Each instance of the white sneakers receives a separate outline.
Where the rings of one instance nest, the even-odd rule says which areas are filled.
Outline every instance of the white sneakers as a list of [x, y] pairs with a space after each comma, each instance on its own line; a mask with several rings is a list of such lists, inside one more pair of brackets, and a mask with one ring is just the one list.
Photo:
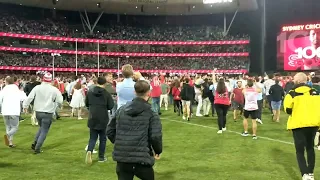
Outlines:
[[[92, 153], [95, 154], [98, 152], [95, 150], [94, 149]], [[86, 152], [88, 148], [88, 144], [85, 149]]]
[[186, 117], [184, 116], [181, 118], [184, 120], [186, 120]]
[[201, 114], [196, 114], [196, 117], [203, 117], [203, 115]]
[[221, 129], [223, 130], [221, 131], [226, 131], [227, 130], [226, 127]]
[[302, 178], [302, 180], [314, 180], [314, 174], [304, 174]]
[[222, 134], [222, 132], [224, 131], [220, 130], [216, 133], [221, 134]]
[[262, 120], [258, 118], [257, 117], [256, 121], [261, 124], [263, 124]]

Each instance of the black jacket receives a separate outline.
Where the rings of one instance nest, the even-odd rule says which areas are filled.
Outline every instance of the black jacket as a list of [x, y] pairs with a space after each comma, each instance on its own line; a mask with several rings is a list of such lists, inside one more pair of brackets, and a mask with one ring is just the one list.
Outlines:
[[36, 81], [34, 82], [28, 82], [25, 87], [24, 90], [24, 91], [26, 94], [28, 96], [34, 87], [41, 84], [40, 82]]
[[135, 98], [132, 102], [129, 102], [125, 105], [118, 109], [115, 115], [110, 122], [107, 128], [107, 135], [109, 140], [114, 143], [113, 160], [118, 162], [127, 163], [135, 163], [145, 165], [154, 165], [154, 154], [162, 154], [162, 126], [158, 114], [154, 113], [151, 108], [151, 105], [143, 99], [139, 98]]
[[282, 87], [278, 84], [274, 84], [276, 85], [272, 85], [269, 90], [269, 95], [270, 93], [271, 99], [272, 101], [276, 101], [277, 102], [283, 100], [284, 95], [284, 91]]
[[114, 102], [111, 96], [105, 89], [98, 86], [94, 86], [91, 90], [88, 91], [85, 101], [85, 106], [89, 109], [88, 126], [91, 129], [102, 130], [107, 128], [107, 125], [109, 121], [109, 115], [108, 110], [111, 110], [114, 106]]
[[286, 94], [288, 94], [290, 90], [292, 90], [294, 86], [294, 82], [290, 81], [288, 82], [287, 82], [284, 89], [285, 89]]
[[189, 101], [193, 101], [195, 98], [195, 92], [194, 87], [193, 87], [188, 84], [184, 83], [180, 94], [182, 100]]
[[209, 88], [208, 84], [204, 83], [203, 85], [202, 96], [203, 99], [207, 98], [210, 96], [210, 92], [212, 95], [212, 93], [209, 89]]

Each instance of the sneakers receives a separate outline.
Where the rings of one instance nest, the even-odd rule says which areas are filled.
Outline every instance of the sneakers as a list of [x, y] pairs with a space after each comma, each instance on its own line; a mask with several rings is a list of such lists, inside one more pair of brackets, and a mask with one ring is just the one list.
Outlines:
[[87, 151], [85, 162], [86, 164], [91, 165], [92, 163], [92, 155], [91, 151]]
[[311, 173], [309, 175], [309, 180], [314, 180], [314, 175], [315, 174]]
[[35, 154], [39, 154], [43, 152], [44, 151], [39, 150], [35, 150], [34, 153]]
[[78, 120], [82, 120], [83, 118], [82, 117], [78, 117]]
[[249, 136], [248, 132], [243, 132], [241, 135], [245, 137]]
[[224, 131], [220, 130], [216, 133], [221, 134], [222, 134], [222, 132]]
[[5, 134], [4, 137], [4, 142], [6, 146], [9, 146], [9, 138], [7, 134]]
[[184, 116], [181, 118], [184, 120], [186, 120], [186, 117]]
[[196, 114], [196, 117], [203, 117], [203, 115], [201, 114]]
[[314, 175], [312, 174], [305, 174], [302, 176], [302, 180], [314, 180]]
[[[94, 149], [92, 153], [95, 154], [98, 152], [95, 150]], [[88, 148], [88, 144], [85, 149], [86, 152]]]
[[226, 131], [227, 130], [226, 126], [225, 128], [222, 128], [222, 131]]
[[320, 150], [320, 146], [318, 146], [317, 149]]
[[103, 163], [101, 162], [106, 162], [107, 160], [107, 158], [105, 157], [101, 158], [99, 158], [98, 162]]
[[17, 146], [13, 144], [8, 146], [11, 148], [15, 148]]
[[257, 139], [257, 136], [255, 135], [253, 135], [252, 139], [255, 140]]
[[262, 120], [258, 118], [257, 117], [256, 121], [261, 124], [263, 124]]

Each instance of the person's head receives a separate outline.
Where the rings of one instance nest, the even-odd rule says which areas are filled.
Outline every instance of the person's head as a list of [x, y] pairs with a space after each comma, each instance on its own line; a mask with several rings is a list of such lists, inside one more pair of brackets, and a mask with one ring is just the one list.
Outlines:
[[222, 78], [221, 77], [218, 81], [217, 85], [217, 89], [216, 90], [218, 94], [223, 94], [227, 91], [224, 79]]
[[107, 82], [106, 78], [104, 77], [99, 77], [98, 76], [97, 81], [98, 86], [103, 87]]
[[318, 84], [320, 82], [320, 78], [318, 77], [312, 77], [312, 83], [314, 84]]
[[32, 82], [36, 82], [37, 81], [37, 77], [33, 75], [30, 77], [30, 81]]
[[96, 86], [97, 82], [97, 78], [94, 77], [92, 80], [93, 84], [95, 84]]
[[42, 82], [49, 83], [53, 82], [52, 81], [52, 77], [51, 73], [48, 73], [44, 74], [44, 75], [42, 79]]
[[249, 87], [253, 87], [254, 83], [255, 82], [251, 79], [248, 79], [247, 82], [247, 86]]
[[122, 69], [122, 74], [124, 77], [125, 78], [131, 78], [132, 77], [134, 72], [133, 71], [133, 67], [129, 64], [127, 64], [123, 66]]
[[274, 77], [274, 75], [273, 74], [269, 74], [268, 77], [268, 79], [273, 79]]
[[136, 96], [141, 98], [147, 101], [149, 100], [150, 94], [150, 85], [147, 81], [143, 80], [140, 80], [136, 82], [134, 86]]
[[185, 78], [184, 81], [186, 84], [189, 84], [190, 80], [189, 78]]
[[179, 88], [180, 86], [180, 81], [177, 79], [175, 79], [174, 82], [174, 87]]
[[279, 82], [279, 79], [275, 79], [275, 84], [279, 84], [280, 80]]
[[297, 84], [303, 84], [307, 83], [307, 79], [308, 79], [306, 74], [301, 72], [297, 73], [294, 77], [294, 83]]
[[310, 30], [309, 38], [311, 43], [311, 45], [317, 45], [318, 41], [317, 43], [317, 32], [316, 34], [315, 30]]
[[18, 80], [18, 77], [17, 76], [13, 76], [14, 83], [15, 82], [19, 81]]
[[140, 80], [140, 79], [142, 76], [140, 72], [136, 71], [135, 73], [134, 71], [133, 77], [134, 81], [136, 81]]
[[113, 79], [113, 74], [109, 72], [107, 72], [103, 74], [103, 76], [106, 80], [106, 82], [112, 83]]
[[72, 79], [74, 81], [76, 81], [78, 78], [78, 76], [73, 76]]
[[76, 81], [78, 82], [74, 85], [74, 89], [78, 90], [82, 88], [81, 82], [80, 81]]
[[242, 81], [237, 81], [237, 86], [238, 88], [242, 88]]
[[15, 82], [13, 77], [7, 76], [9, 77], [6, 77], [5, 81], [6, 85], [14, 84]]

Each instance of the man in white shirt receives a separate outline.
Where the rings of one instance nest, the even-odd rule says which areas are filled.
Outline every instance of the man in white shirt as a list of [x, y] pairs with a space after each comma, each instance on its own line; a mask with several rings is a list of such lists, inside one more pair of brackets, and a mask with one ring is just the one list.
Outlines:
[[30, 93], [25, 101], [24, 100], [23, 106], [24, 108], [28, 108], [28, 107], [33, 100], [34, 102], [34, 109], [36, 113], [36, 117], [38, 121], [40, 126], [38, 131], [35, 137], [35, 140], [31, 147], [34, 151], [35, 155], [41, 153], [41, 149], [42, 145], [44, 142], [51, 126], [53, 118], [53, 113], [55, 112], [57, 104], [61, 105], [63, 101], [63, 98], [61, 92], [55, 87], [51, 85], [52, 80], [52, 76], [50, 73], [46, 73], [43, 78], [42, 80], [42, 84], [35, 87]]
[[16, 133], [18, 129], [19, 123], [19, 119], [21, 111], [21, 102], [26, 98], [26, 94], [23, 91], [19, 90], [18, 86], [15, 83], [14, 85], [14, 81], [13, 77], [7, 77], [6, 80], [6, 85], [2, 90], [0, 93], [0, 103], [2, 107], [2, 113], [4, 120], [6, 128], [6, 134], [4, 135], [4, 139], [5, 145], [10, 147], [11, 148], [16, 147], [13, 143], [13, 137]]
[[269, 105], [270, 112], [273, 114], [271, 106], [271, 101], [272, 101], [271, 97], [269, 93], [269, 91], [271, 87], [271, 86], [275, 84], [275, 81], [273, 79], [273, 75], [268, 75], [268, 79], [264, 82], [265, 90], [266, 97]]

